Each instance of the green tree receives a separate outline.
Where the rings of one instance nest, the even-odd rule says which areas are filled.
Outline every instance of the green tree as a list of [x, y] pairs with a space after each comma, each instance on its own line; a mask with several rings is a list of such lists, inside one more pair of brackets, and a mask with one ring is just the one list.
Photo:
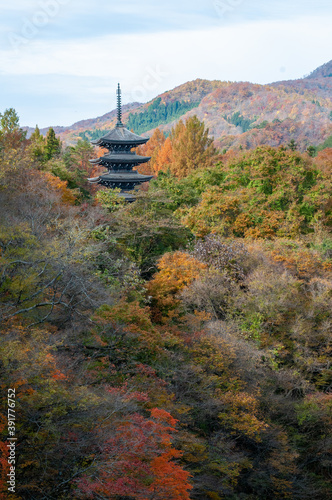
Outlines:
[[46, 138], [45, 156], [46, 160], [50, 160], [52, 158], [60, 155], [61, 149], [61, 141], [56, 136], [53, 128], [49, 128]]
[[30, 140], [29, 152], [33, 160], [37, 161], [38, 163], [43, 164], [45, 161], [45, 151], [46, 143], [45, 139], [41, 133], [39, 128], [37, 124], [36, 127], [29, 140]]
[[224, 179], [221, 183], [209, 186], [202, 193], [200, 202], [195, 207], [182, 206], [176, 213], [181, 219], [182, 223], [198, 236], [202, 237], [212, 232], [228, 236], [264, 238], [279, 236], [290, 236], [295, 234], [312, 232], [316, 213], [320, 210], [326, 220], [325, 224], [329, 224], [330, 216], [329, 208], [325, 203], [329, 186], [325, 181], [320, 181], [317, 169], [309, 157], [281, 148], [276, 149], [265, 146], [244, 154], [225, 165], [215, 166], [214, 170], [222, 168]]
[[18, 149], [26, 137], [26, 133], [20, 128], [19, 123], [19, 118], [17, 113], [14, 108], [10, 108], [5, 110], [3, 114], [0, 113], [0, 149]]
[[14, 131], [19, 129], [19, 118], [17, 113], [14, 108], [10, 108], [5, 110], [6, 111], [2, 114], [0, 113], [1, 132], [5, 134], [10, 133]]
[[163, 193], [154, 192], [150, 193], [141, 192], [134, 203], [122, 205], [121, 200], [118, 204], [115, 193], [109, 195], [107, 191], [101, 191], [97, 198], [103, 207], [108, 211], [106, 223], [98, 227], [94, 232], [95, 237], [108, 243], [113, 251], [115, 245], [125, 257], [127, 257], [139, 267], [141, 275], [144, 279], [151, 277], [156, 268], [156, 262], [159, 257], [166, 252], [178, 249], [186, 244], [190, 234], [172, 215], [171, 211], [166, 207], [167, 201]]
[[315, 147], [311, 145], [312, 146], [308, 146], [307, 148], [307, 152], [309, 156], [314, 157], [316, 154], [316, 149]]
[[50, 162], [50, 165], [52, 173], [62, 179], [68, 181], [68, 187], [72, 189], [79, 189], [81, 198], [89, 198], [91, 193], [91, 185], [87, 179], [94, 176], [94, 170], [95, 166], [91, 164], [89, 160], [93, 158], [94, 155], [93, 148], [85, 138], [84, 140], [78, 140], [77, 144], [74, 146], [67, 147], [60, 159]]
[[288, 142], [288, 147], [291, 151], [295, 151], [297, 148], [298, 147], [297, 144], [294, 139], [291, 139], [289, 143]]
[[89, 160], [93, 158], [93, 154], [94, 150], [90, 143], [86, 140], [78, 140], [77, 144], [67, 149], [64, 157], [67, 169], [71, 171], [78, 169], [89, 175], [93, 167], [91, 167]]

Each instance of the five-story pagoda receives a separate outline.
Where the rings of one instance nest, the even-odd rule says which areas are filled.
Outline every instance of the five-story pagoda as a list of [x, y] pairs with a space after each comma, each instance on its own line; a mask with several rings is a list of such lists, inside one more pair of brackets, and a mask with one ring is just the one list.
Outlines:
[[106, 167], [108, 171], [98, 176], [87, 180], [105, 186], [112, 189], [117, 188], [122, 189], [118, 196], [123, 196], [129, 201], [134, 201], [134, 196], [126, 192], [133, 190], [135, 186], [151, 180], [152, 175], [144, 175], [140, 174], [132, 168], [149, 161], [150, 157], [140, 156], [130, 150], [146, 143], [149, 139], [136, 135], [125, 128], [122, 122], [121, 97], [120, 85], [118, 83], [117, 96], [117, 123], [115, 128], [100, 138], [91, 142], [92, 144], [109, 150], [109, 152], [101, 157], [89, 161], [94, 165], [98, 165]]

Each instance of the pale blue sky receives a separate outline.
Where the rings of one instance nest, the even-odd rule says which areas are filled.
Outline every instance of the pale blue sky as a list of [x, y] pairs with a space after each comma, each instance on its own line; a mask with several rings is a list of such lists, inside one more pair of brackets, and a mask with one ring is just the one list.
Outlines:
[[169, 0], [161, 2], [148, 0], [12, 0], [0, 6], [0, 112], [9, 107], [15, 107], [21, 119], [21, 124], [33, 126], [68, 125], [78, 120], [104, 114], [115, 107], [115, 89], [117, 82], [121, 81], [124, 103], [136, 100], [144, 102], [163, 92], [192, 79], [200, 78], [267, 83], [283, 79], [299, 78], [331, 59], [332, 3], [328, 0], [305, 1], [295, 0]]

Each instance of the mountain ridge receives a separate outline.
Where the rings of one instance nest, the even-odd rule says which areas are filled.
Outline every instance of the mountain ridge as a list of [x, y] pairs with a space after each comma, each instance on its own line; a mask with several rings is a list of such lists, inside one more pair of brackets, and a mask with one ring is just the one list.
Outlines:
[[[91, 126], [91, 124], [109, 122], [107, 121], [112, 120], [116, 117], [117, 110], [115, 109], [95, 118], [91, 118], [80, 120], [71, 125], [67, 126], [58, 126], [44, 127], [39, 130], [45, 136], [49, 128], [53, 128], [56, 134], [61, 134], [69, 130], [80, 130], [82, 127]], [[142, 106], [142, 103], [135, 102], [131, 103], [128, 103], [122, 106], [123, 112], [131, 111], [137, 107]], [[27, 131], [28, 138], [34, 130], [34, 128], [26, 126], [23, 126], [22, 129]]]
[[[332, 60], [315, 69], [310, 75], [300, 79], [280, 81], [264, 85], [247, 82], [238, 82], [198, 79], [184, 83], [171, 90], [163, 92], [147, 103], [130, 103], [123, 106], [123, 120], [138, 123], [144, 119], [143, 135], [150, 136], [157, 126], [167, 134], [177, 121], [196, 114], [200, 120], [204, 121], [215, 141], [216, 145], [222, 149], [235, 148], [253, 148], [260, 144], [278, 146], [294, 139], [301, 151], [312, 145], [317, 146], [332, 135]], [[55, 131], [65, 143], [72, 144], [94, 131], [101, 134], [115, 125], [116, 117], [116, 109], [99, 117], [79, 121], [68, 127], [53, 127]], [[165, 123], [154, 121], [154, 114], [159, 115], [170, 106], [187, 102], [199, 104], [173, 119], [171, 113], [165, 113]], [[134, 121], [129, 115], [138, 115]], [[41, 133], [46, 132], [48, 128], [44, 128]]]

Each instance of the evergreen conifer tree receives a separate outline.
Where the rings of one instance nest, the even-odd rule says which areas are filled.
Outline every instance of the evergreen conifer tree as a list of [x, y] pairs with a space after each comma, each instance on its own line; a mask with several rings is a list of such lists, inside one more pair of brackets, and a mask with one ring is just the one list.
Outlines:
[[61, 151], [61, 141], [56, 136], [53, 128], [49, 128], [46, 138], [45, 156], [46, 160], [50, 160], [50, 159], [59, 155]]

